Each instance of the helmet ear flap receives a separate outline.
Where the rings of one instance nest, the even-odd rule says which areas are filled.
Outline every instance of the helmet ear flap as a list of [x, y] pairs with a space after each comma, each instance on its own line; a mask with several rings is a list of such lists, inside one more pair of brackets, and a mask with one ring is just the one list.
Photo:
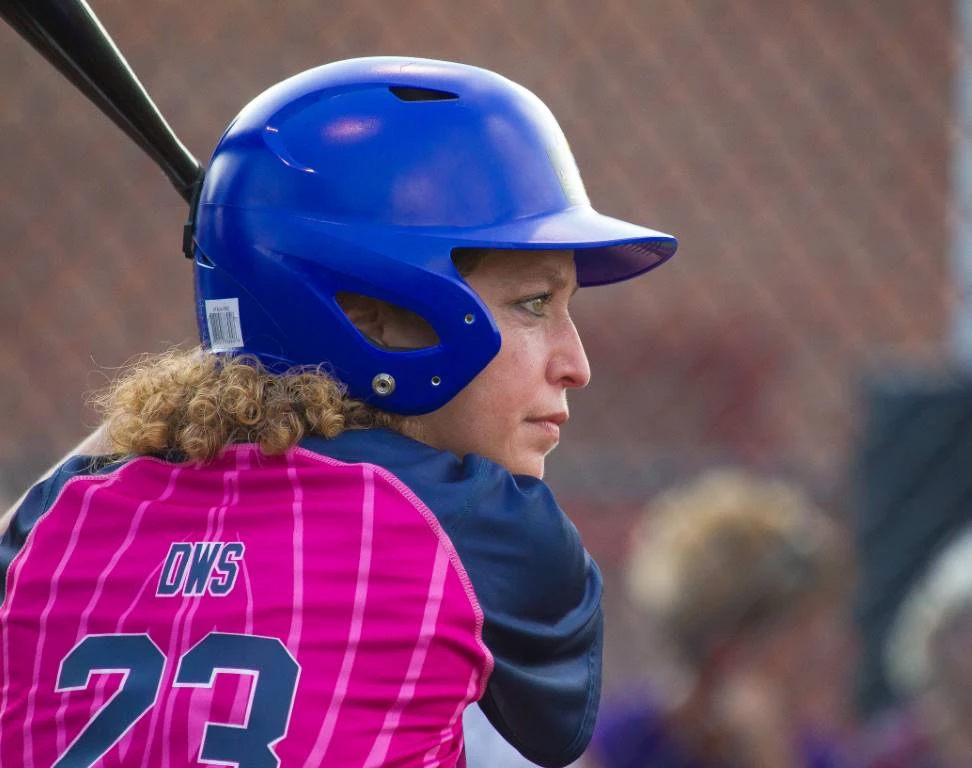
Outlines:
[[[197, 259], [196, 268], [199, 323], [204, 344], [212, 350], [253, 353], [275, 372], [321, 364], [346, 386], [350, 396], [394, 413], [406, 415], [435, 411], [458, 393], [499, 352], [500, 334], [486, 306], [460, 276], [450, 260], [448, 245], [442, 242], [433, 251], [427, 238], [397, 237], [391, 245], [380, 237], [348, 232], [348, 227], [284, 213], [224, 208], [215, 216], [202, 216], [199, 237], [202, 252], [213, 254], [210, 267]], [[214, 306], [237, 306], [241, 344], [221, 348], [209, 318]], [[379, 312], [380, 332], [359, 329], [337, 298], [355, 295]]]

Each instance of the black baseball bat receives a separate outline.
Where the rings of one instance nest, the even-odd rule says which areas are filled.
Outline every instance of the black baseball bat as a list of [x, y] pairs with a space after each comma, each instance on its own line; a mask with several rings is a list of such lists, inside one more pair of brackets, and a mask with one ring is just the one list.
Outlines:
[[191, 204], [203, 172], [199, 163], [176, 136], [95, 14], [84, 0], [0, 0], [0, 16], [65, 76], [146, 152], [163, 171], [184, 199]]

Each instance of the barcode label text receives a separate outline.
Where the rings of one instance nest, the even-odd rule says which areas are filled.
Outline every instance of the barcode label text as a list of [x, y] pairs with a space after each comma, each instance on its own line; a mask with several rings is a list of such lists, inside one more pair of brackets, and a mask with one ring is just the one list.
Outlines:
[[210, 345], [211, 350], [217, 352], [241, 348], [243, 344], [242, 330], [240, 322], [238, 298], [231, 299], [205, 300], [205, 307]]

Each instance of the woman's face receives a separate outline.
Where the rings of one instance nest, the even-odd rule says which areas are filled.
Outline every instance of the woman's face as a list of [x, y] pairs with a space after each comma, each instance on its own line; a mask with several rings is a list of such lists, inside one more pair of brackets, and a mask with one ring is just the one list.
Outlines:
[[461, 457], [471, 452], [487, 457], [515, 473], [543, 477], [545, 456], [559, 443], [560, 428], [568, 417], [567, 390], [586, 386], [591, 374], [583, 347], [569, 314], [568, 304], [577, 287], [573, 251], [496, 251], [489, 251], [466, 280], [487, 305], [500, 330], [502, 342], [498, 355], [454, 399], [435, 412], [411, 419], [415, 438]]

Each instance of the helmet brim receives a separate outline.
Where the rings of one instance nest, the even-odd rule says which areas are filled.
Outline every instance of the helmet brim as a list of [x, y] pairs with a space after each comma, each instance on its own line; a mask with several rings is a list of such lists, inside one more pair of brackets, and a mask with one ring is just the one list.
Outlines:
[[602, 285], [623, 281], [640, 275], [662, 264], [675, 254], [678, 244], [674, 236], [601, 214], [587, 206], [576, 206], [550, 214], [515, 220], [498, 226], [479, 229], [473, 237], [479, 246], [529, 250], [574, 249], [578, 283], [582, 286]]

